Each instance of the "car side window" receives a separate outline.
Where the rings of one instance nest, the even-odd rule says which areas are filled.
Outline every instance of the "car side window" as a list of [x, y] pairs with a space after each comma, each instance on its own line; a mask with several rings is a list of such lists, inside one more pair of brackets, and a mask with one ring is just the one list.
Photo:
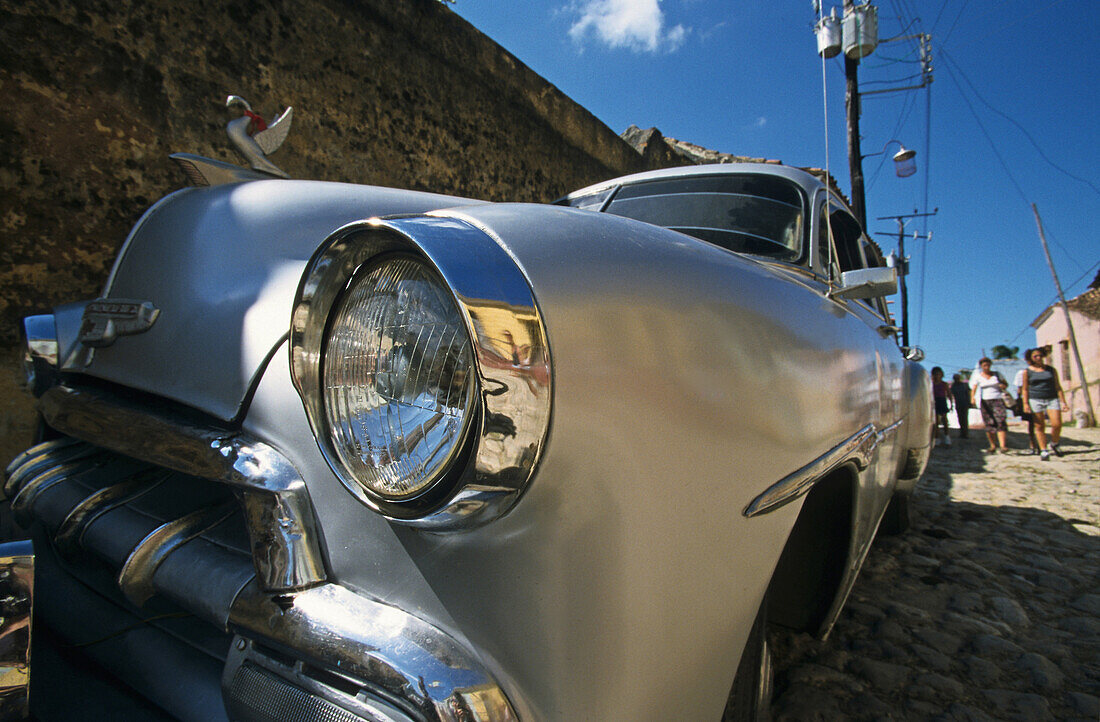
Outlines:
[[584, 210], [600, 211], [607, 199], [615, 188], [608, 188], [584, 195], [564, 198], [554, 202], [558, 205], [565, 205]]
[[[859, 224], [847, 210], [833, 203], [823, 203], [819, 206], [817, 246], [821, 267], [835, 284], [839, 282], [842, 272], [886, 265], [881, 253], [869, 238], [864, 235]], [[884, 299], [863, 299], [862, 303], [877, 314], [885, 318], [889, 318]]]
[[835, 205], [822, 203], [819, 212], [818, 237], [818, 251], [822, 267], [833, 281], [839, 281], [840, 273], [865, 267], [861, 246], [862, 232], [858, 223], [846, 210]]
[[764, 256], [795, 263], [802, 255], [804, 224], [804, 202], [802, 193], [796, 184], [786, 179], [760, 174], [730, 174], [654, 180], [624, 185], [607, 206], [606, 212], [669, 228], [736, 252]]

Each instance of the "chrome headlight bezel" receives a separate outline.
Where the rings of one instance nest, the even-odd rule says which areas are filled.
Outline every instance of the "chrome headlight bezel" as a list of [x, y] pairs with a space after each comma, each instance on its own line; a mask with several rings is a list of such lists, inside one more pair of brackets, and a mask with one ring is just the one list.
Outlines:
[[[355, 222], [336, 231], [319, 248], [306, 267], [294, 303], [290, 335], [290, 372], [323, 457], [345, 487], [365, 505], [397, 523], [436, 529], [471, 528], [502, 516], [517, 502], [532, 477], [549, 433], [551, 397], [551, 368], [545, 327], [525, 274], [498, 239], [464, 219], [440, 215]], [[439, 474], [421, 492], [406, 498], [388, 498], [371, 492], [339, 458], [325, 418], [323, 378], [325, 353], [332, 315], [359, 271], [392, 254], [412, 255], [438, 274], [453, 298], [471, 346], [476, 386], [463, 439]]]

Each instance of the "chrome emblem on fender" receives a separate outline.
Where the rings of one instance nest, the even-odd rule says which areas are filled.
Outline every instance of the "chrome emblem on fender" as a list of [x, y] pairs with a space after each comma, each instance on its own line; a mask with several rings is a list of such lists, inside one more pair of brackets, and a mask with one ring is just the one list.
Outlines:
[[158, 318], [160, 311], [151, 302], [125, 299], [99, 299], [88, 302], [84, 310], [79, 335], [80, 343], [88, 347], [105, 347], [111, 345], [118, 336], [139, 334], [149, 330]]

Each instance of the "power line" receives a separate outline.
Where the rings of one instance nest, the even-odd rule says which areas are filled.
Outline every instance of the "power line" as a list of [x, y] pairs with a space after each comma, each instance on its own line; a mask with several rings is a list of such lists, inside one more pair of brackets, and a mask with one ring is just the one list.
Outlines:
[[1087, 185], [1100, 196], [1100, 188], [1089, 180], [1075, 175], [1057, 165], [1046, 154], [1026, 128], [1012, 117], [994, 107], [984, 99], [964, 72], [958, 65], [941, 47], [943, 54], [955, 67], [964, 79], [976, 98], [992, 111], [1011, 123], [1020, 130], [1033, 146], [1039, 154], [1050, 166], [1069, 177]]
[[[1095, 263], [1080, 276], [1071, 283], [1066, 286], [1067, 289], [1071, 288], [1085, 278], [1100, 266], [1100, 261]], [[1014, 342], [1017, 339], [1031, 327], [1031, 324], [1029, 323], [1011, 339], [1010, 343]], [[1056, 294], [1054, 298], [1053, 298], [1044, 305], [1044, 310], [1055, 304], [1060, 299]]]
[[[921, 62], [922, 72], [919, 77], [927, 81], [922, 83], [926, 93], [925, 143], [924, 154], [925, 160], [923, 210], [928, 211], [931, 158], [930, 151], [931, 120], [930, 115], [930, 77], [925, 64], [930, 62], [930, 37], [924, 33], [920, 17], [916, 15], [904, 0], [889, 0], [900, 23], [905, 23], [905, 17], [911, 18], [905, 26], [907, 31], [915, 25], [918, 30], [918, 35], [912, 36], [908, 58], [885, 58], [896, 62], [906, 63]], [[915, 340], [919, 341], [922, 332], [925, 290], [925, 282], [927, 274], [927, 242], [921, 245], [919, 268], [918, 296]], [[915, 96], [909, 95], [903, 105], [893, 132], [890, 137], [897, 138], [901, 129], [907, 122], [915, 106]], [[871, 177], [871, 186], [873, 186], [884, 166], [886, 158], [882, 157]], [[928, 238], [928, 217], [922, 217], [923, 237]], [[908, 59], [915, 55], [919, 55], [919, 60]]]
[[924, 73], [918, 73], [896, 79], [886, 80], [865, 81], [860, 85], [893, 84], [897, 84], [910, 81], [922, 77]]
[[945, 9], [948, 3], [948, 0], [944, 0], [944, 1], [932, 25], [931, 33], [934, 33], [939, 21], [942, 16]]
[[878, 63], [870, 63], [866, 66], [870, 69], [878, 69], [884, 67], [888, 67], [898, 63], [909, 64], [915, 64], [920, 62], [920, 57], [911, 57], [919, 53], [919, 48], [913, 48], [909, 55], [901, 57], [895, 57], [878, 52], [873, 56], [878, 60], [889, 61]]
[[[929, 191], [931, 172], [931, 154], [930, 150], [931, 142], [931, 85], [926, 87], [925, 140], [925, 166], [923, 196], [923, 209], [927, 211], [929, 200]], [[919, 285], [920, 302], [917, 320], [917, 338], [920, 339], [923, 326], [923, 313], [925, 306], [924, 285], [926, 274], [927, 241], [922, 247], [920, 284]], [[922, 230], [924, 235], [930, 239], [931, 235], [928, 229], [928, 216], [923, 216], [922, 221]]]
[[[1040, 7], [1025, 15], [1016, 15], [1012, 21], [1004, 24], [992, 31], [976, 39], [969, 39], [967, 44], [971, 46], [975, 46], [988, 38], [998, 34], [1008, 28], [1018, 24], [1035, 15], [1050, 9], [1064, 1], [1065, 0], [1055, 0], [1048, 5]], [[980, 21], [992, 14], [1003, 15], [1002, 8], [998, 7], [978, 19]]]
[[[915, 96], [910, 94], [906, 96], [902, 110], [898, 117], [898, 121], [889, 137], [892, 138], [897, 138], [901, 129], [908, 120], [913, 108], [913, 100]], [[873, 188], [875, 183], [889, 156], [884, 153], [880, 158], [868, 184], [869, 188]]]
[[1007, 163], [999, 151], [975, 110], [973, 105], [963, 90], [951, 68], [954, 63], [945, 54], [945, 58], [950, 61], [948, 65], [945, 65], [951, 78], [978, 125], [982, 133], [985, 137], [995, 155], [1001, 164], [1006, 175], [1017, 192], [1020, 196], [1025, 205], [1029, 203], [1028, 199], [1022, 188], [1012, 174]]
[[963, 4], [956, 16], [955, 20], [941, 42], [941, 48], [946, 45], [950, 37], [962, 16], [970, 0], [966, 0]]
[[[1008, 165], [1000, 153], [996, 145], [982, 123], [969, 99], [963, 91], [962, 87], [955, 76], [954, 70], [957, 70], [971, 86], [972, 91], [973, 91], [977, 97], [977, 92], [973, 88], [965, 74], [951, 56], [942, 50], [941, 46], [941, 52], [943, 52], [944, 57], [947, 62], [946, 66], [952, 79], [975, 119], [990, 145], [995, 155], [1001, 163], [1006, 175], [1012, 183], [1021, 197], [1025, 204], [1029, 204], [1030, 202], [1023, 190], [1009, 169]], [[1056, 239], [1054, 239], [1055, 242], [1065, 255], [1079, 268], [1083, 268], [1083, 265]], [[1040, 153], [1051, 165], [1055, 165], [1045, 157], [1040, 149]], [[1023, 127], [1013, 121], [1022, 131]], [[1029, 138], [1034, 144], [1034, 140], [1024, 131]], [[1071, 174], [1062, 171], [1071, 177], [1076, 177]], [[1091, 182], [1085, 181], [1088, 185], [1092, 186]], [[992, 105], [988, 107], [992, 109]]]

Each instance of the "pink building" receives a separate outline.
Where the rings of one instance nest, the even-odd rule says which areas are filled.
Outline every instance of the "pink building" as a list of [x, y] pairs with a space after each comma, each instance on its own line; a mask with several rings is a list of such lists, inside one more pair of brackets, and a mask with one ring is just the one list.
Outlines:
[[[1069, 335], [1069, 330], [1062, 304], [1054, 304], [1048, 308], [1031, 323], [1036, 331], [1036, 346], [1049, 348], [1052, 353], [1049, 363], [1057, 370], [1074, 416], [1087, 409], [1083, 395], [1082, 383]], [[1067, 302], [1094, 410], [1100, 413], [1100, 273], [1088, 290]]]

